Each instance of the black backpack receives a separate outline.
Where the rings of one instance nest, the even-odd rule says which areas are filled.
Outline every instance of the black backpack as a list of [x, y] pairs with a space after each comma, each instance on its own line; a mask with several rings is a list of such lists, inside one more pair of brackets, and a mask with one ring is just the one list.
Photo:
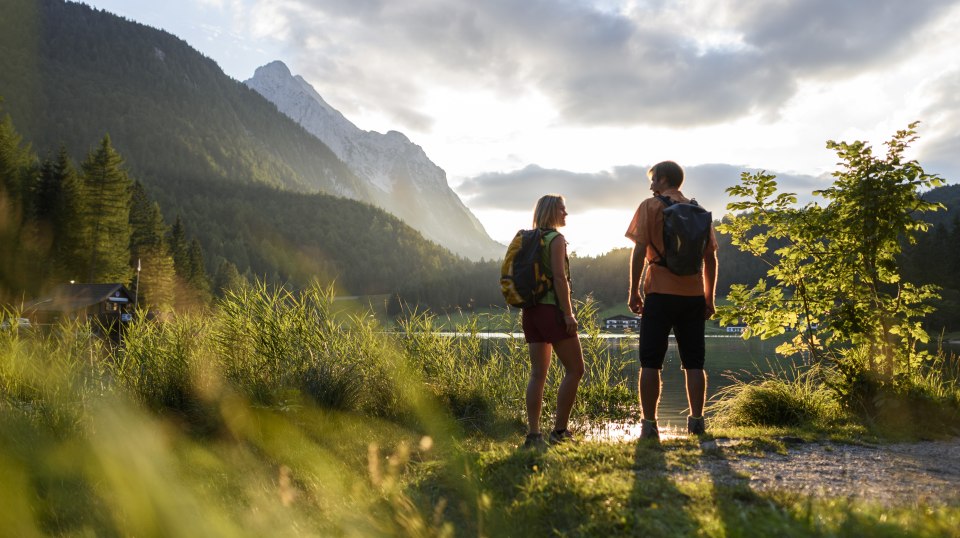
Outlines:
[[665, 196], [656, 196], [665, 206], [663, 210], [663, 233], [664, 253], [653, 247], [659, 257], [654, 263], [664, 266], [676, 275], [694, 275], [702, 271], [703, 256], [710, 238], [712, 214], [693, 200], [688, 203], [676, 202]]
[[553, 286], [552, 275], [548, 268], [542, 266], [542, 254], [548, 234], [557, 233], [554, 229], [519, 230], [508, 247], [501, 269], [500, 287], [505, 300], [511, 307], [526, 308], [536, 305]]

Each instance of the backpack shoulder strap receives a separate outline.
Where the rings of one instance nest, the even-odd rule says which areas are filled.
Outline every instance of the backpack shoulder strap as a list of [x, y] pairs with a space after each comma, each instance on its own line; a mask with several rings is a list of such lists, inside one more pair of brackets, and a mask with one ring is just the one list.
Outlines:
[[[659, 265], [666, 266], [665, 258], [664, 254], [657, 248], [651, 239], [649, 246], [653, 249], [657, 256], [657, 259], [651, 262]], [[665, 205], [664, 209], [668, 208], [677, 203], [665, 195], [655, 195], [655, 199], [656, 198], [661, 201]]]

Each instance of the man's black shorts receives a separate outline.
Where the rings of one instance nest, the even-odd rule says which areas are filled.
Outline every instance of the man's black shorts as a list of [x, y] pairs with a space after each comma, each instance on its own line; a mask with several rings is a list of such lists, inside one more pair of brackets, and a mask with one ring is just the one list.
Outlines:
[[651, 293], [645, 297], [640, 325], [640, 363], [643, 368], [662, 369], [668, 346], [669, 332], [673, 330], [677, 343], [683, 369], [702, 369], [704, 365], [705, 351], [705, 298], [701, 296], [685, 296]]

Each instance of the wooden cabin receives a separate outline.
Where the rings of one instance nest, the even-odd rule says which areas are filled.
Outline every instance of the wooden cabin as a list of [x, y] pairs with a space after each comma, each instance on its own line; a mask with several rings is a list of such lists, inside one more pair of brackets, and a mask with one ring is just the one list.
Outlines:
[[27, 306], [26, 310], [34, 323], [49, 324], [66, 319], [76, 319], [96, 321], [102, 327], [113, 327], [131, 320], [133, 308], [133, 296], [123, 284], [115, 283], [105, 284], [67, 284], [59, 286], [48, 297], [35, 301]]

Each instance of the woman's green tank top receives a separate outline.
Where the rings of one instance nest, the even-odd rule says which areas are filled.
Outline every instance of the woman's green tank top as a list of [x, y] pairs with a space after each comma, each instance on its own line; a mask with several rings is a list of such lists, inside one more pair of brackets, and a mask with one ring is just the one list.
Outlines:
[[[561, 234], [555, 230], [550, 230], [544, 229], [547, 233], [544, 234], [544, 247], [541, 251], [541, 265], [548, 271], [548, 275], [553, 276], [553, 270], [551, 264], [551, 247], [554, 239]], [[558, 305], [557, 294], [556, 296], [555, 288], [551, 288], [542, 298], [537, 301], [541, 304], [549, 304]], [[562, 278], [566, 278], [569, 274], [564, 274]], [[565, 267], [565, 272], [568, 273], [568, 268]]]

